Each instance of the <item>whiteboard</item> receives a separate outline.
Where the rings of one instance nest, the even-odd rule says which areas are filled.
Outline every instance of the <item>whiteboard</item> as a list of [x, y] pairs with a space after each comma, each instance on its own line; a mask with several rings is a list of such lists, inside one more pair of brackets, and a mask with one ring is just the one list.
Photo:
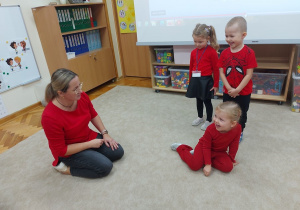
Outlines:
[[0, 6], [0, 26], [1, 30], [0, 37], [0, 93], [22, 85], [24, 85], [41, 79], [40, 73], [38, 69], [31, 45], [29, 39], [24, 22], [21, 11], [20, 6]]
[[214, 26], [219, 44], [226, 44], [225, 35], [225, 26], [230, 19], [235, 16], [242, 16], [247, 20], [248, 28], [248, 32], [244, 44], [300, 44], [300, 29], [299, 25], [300, 15], [300, 0], [209, 0], [187, 0], [183, 1], [165, 0], [134, 0], [137, 34], [137, 45], [194, 45], [192, 37], [192, 32], [197, 23], [205, 24]]

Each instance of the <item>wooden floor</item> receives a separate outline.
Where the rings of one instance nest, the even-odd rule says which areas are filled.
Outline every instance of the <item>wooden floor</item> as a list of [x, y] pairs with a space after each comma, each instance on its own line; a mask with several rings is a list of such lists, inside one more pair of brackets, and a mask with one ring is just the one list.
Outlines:
[[[42, 129], [41, 122], [41, 115], [44, 109], [43, 105], [38, 105], [33, 108], [29, 110], [22, 112], [21, 110], [21, 114], [13, 118], [6, 121], [5, 120], [0, 123], [0, 154], [12, 147], [23, 140], [34, 134]], [[92, 101], [94, 99], [118, 85], [134, 86], [139, 87], [147, 87], [151, 88], [152, 86], [151, 79], [149, 78], [125, 77], [127, 78], [122, 78], [115, 82], [109, 82], [96, 88], [92, 90], [87, 92], [87, 93]]]

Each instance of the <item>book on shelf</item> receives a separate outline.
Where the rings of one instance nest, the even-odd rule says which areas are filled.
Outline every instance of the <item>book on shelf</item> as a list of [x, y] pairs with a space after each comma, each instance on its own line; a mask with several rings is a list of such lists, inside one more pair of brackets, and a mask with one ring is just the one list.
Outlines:
[[68, 35], [63, 35], [63, 37], [66, 53], [73, 52], [74, 52], [76, 56], [81, 54], [87, 52], [99, 49], [102, 47], [101, 41], [100, 34], [99, 30], [93, 30], [89, 31], [77, 33], [76, 33]]
[[57, 15], [60, 27], [62, 33], [77, 30], [85, 29], [89, 28], [94, 27], [92, 12], [91, 6], [79, 6], [75, 7], [68, 7], [70, 8], [60, 7], [56, 8]]

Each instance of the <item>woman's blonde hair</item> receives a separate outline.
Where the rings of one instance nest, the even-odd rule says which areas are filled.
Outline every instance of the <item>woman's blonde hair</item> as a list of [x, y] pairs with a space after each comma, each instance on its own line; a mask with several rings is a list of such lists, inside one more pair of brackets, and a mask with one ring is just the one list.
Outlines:
[[240, 106], [236, 103], [232, 101], [225, 101], [227, 102], [220, 103], [216, 108], [216, 110], [218, 110], [226, 112], [231, 120], [234, 121], [239, 122], [239, 121], [241, 114], [241, 110]]
[[68, 90], [70, 81], [76, 77], [78, 75], [72, 71], [67, 69], [62, 68], [57, 70], [52, 74], [51, 78], [51, 82], [46, 86], [45, 93], [45, 99], [47, 103], [48, 103], [56, 97], [58, 96], [57, 90], [58, 91], [66, 92]]
[[202, 24], [198, 23], [193, 31], [193, 36], [198, 36], [202, 37], [206, 39], [209, 38], [210, 44], [210, 46], [214, 48], [217, 52], [219, 49], [219, 45], [217, 41], [216, 33], [214, 27], [210, 25], [211, 26], [205, 25], [207, 24]]

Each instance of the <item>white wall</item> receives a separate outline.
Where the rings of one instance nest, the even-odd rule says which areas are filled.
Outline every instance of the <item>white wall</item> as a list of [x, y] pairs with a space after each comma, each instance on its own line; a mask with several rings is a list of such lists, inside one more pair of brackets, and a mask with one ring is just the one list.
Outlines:
[[[59, 0], [0, 0], [1, 6], [14, 5], [20, 5], [25, 24], [30, 41], [40, 74], [42, 79], [36, 82], [31, 83], [27, 85], [18, 87], [2, 93], [1, 94], [2, 99], [5, 107], [9, 115], [13, 113], [23, 109], [36, 103], [42, 100], [44, 96], [44, 90], [46, 86], [50, 81], [51, 76], [50, 76], [44, 53], [41, 44], [38, 33], [33, 16], [32, 11], [32, 7], [44, 6], [49, 5], [50, 2], [59, 2]], [[122, 75], [118, 48], [115, 28], [113, 16], [111, 0], [107, 0], [107, 3], [113, 41], [117, 64], [118, 76], [121, 77]], [[90, 3], [98, 2], [102, 2], [102, 0], [91, 0]], [[1, 28], [1, 33], [5, 32]]]

